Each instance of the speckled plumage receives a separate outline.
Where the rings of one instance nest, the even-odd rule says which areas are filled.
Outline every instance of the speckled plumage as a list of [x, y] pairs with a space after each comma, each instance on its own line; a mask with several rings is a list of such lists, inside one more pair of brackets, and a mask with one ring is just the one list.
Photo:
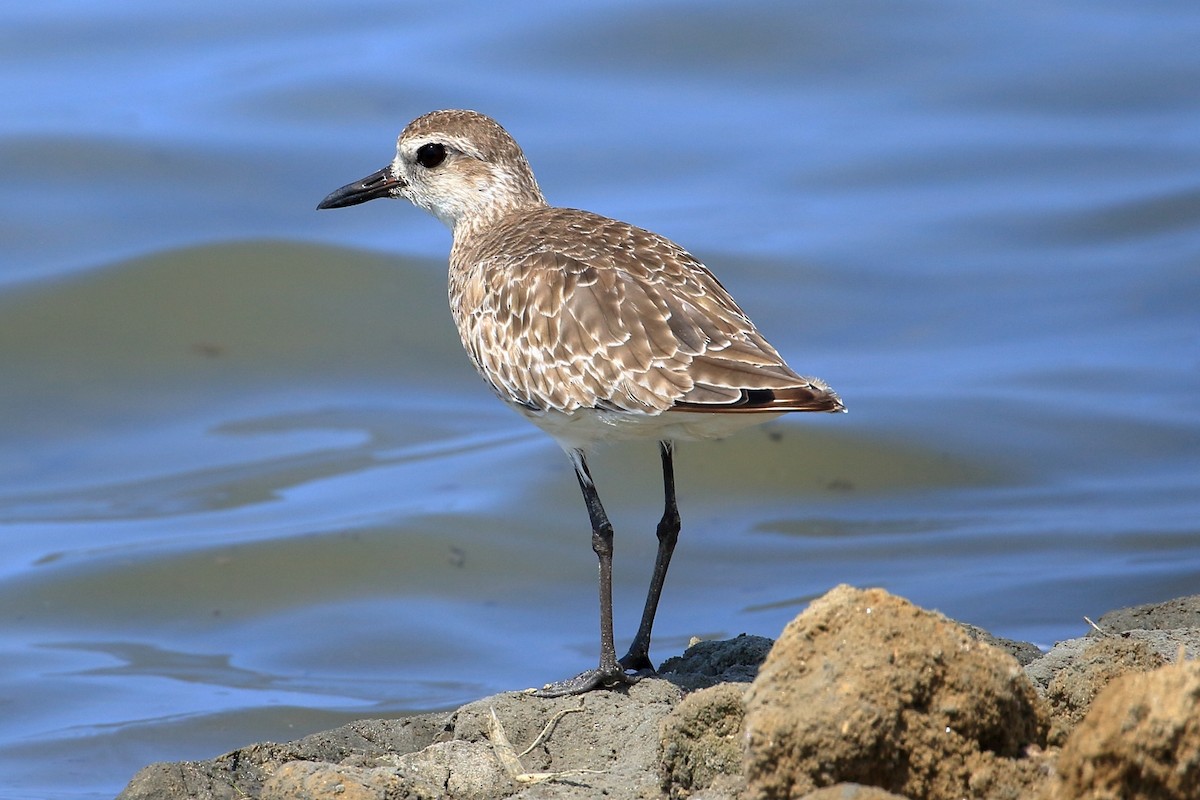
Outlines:
[[641, 628], [623, 666], [647, 666], [650, 629], [679, 523], [675, 508], [672, 457], [673, 440], [717, 437], [790, 411], [844, 411], [838, 395], [822, 381], [796, 374], [759, 332], [711, 272], [684, 249], [658, 234], [589, 212], [548, 206], [521, 148], [497, 122], [473, 111], [434, 111], [411, 122], [398, 137], [396, 158], [384, 169], [332, 193], [319, 207], [337, 208], [381, 197], [404, 198], [435, 215], [454, 231], [449, 273], [449, 305], [469, 358], [497, 395], [555, 437], [572, 457], [593, 525], [593, 545], [601, 560], [601, 667], [560, 688], [564, 691], [580, 691], [625, 680], [613, 653], [610, 600], [605, 598], [612, 532], [586, 465], [585, 450], [611, 439], [653, 438], [661, 442], [667, 503], [659, 528], [660, 550]]
[[[712, 274], [678, 245], [640, 228], [579, 210], [534, 206], [510, 212], [489, 229], [455, 241], [450, 260], [450, 305], [464, 345], [478, 369], [503, 399], [533, 411], [574, 412], [594, 408], [649, 414], [703, 408], [720, 411], [768, 405], [774, 410], [831, 410], [837, 398], [821, 383], [795, 374], [761, 335]], [[776, 390], [784, 405], [750, 401], [753, 390]]]

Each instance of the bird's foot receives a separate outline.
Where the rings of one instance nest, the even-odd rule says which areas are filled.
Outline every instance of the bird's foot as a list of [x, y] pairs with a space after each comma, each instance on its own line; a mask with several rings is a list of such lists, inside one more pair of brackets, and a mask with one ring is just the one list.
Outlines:
[[626, 655], [619, 659], [619, 663], [626, 671], [635, 672], [641, 675], [648, 675], [657, 674], [652, 662], [650, 660], [647, 653], [630, 650]]
[[581, 694], [597, 689], [633, 685], [641, 679], [641, 675], [628, 673], [618, 662], [610, 668], [595, 668], [563, 681], [547, 684], [539, 690], [533, 691], [534, 696], [545, 698], [555, 698]]

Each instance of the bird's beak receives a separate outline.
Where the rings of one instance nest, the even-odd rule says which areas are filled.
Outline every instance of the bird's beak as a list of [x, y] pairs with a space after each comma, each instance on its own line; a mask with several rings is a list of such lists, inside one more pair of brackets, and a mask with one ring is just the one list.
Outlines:
[[406, 184], [393, 174], [391, 164], [356, 182], [351, 183], [332, 192], [316, 207], [320, 209], [327, 209], [347, 207], [382, 197], [393, 197], [397, 190], [404, 188]]

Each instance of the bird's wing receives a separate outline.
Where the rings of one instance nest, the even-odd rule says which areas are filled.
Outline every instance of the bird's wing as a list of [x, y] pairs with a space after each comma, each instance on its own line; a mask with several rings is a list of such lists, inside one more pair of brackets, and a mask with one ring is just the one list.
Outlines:
[[817, 379], [804, 378], [791, 370], [706, 267], [668, 239], [633, 226], [582, 212], [548, 208], [569, 216], [545, 221], [519, 238], [530, 245], [514, 253], [510, 234], [503, 259], [496, 254], [473, 261], [464, 304], [471, 312], [459, 322], [464, 342], [478, 368], [504, 398], [532, 409], [604, 408], [639, 412], [692, 411], [841, 410], [835, 393]]

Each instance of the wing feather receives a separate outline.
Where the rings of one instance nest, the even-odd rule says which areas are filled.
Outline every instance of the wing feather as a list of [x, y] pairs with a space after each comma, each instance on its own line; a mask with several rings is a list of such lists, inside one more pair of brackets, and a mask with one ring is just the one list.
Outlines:
[[800, 376], [791, 370], [706, 267], [668, 239], [624, 223], [571, 209], [540, 208], [528, 210], [460, 248], [457, 242], [451, 256], [450, 300], [465, 348], [479, 371], [502, 398], [529, 409], [570, 411], [580, 408], [604, 408], [656, 414], [667, 411], [739, 411], [842, 410], [836, 394], [820, 380]]

